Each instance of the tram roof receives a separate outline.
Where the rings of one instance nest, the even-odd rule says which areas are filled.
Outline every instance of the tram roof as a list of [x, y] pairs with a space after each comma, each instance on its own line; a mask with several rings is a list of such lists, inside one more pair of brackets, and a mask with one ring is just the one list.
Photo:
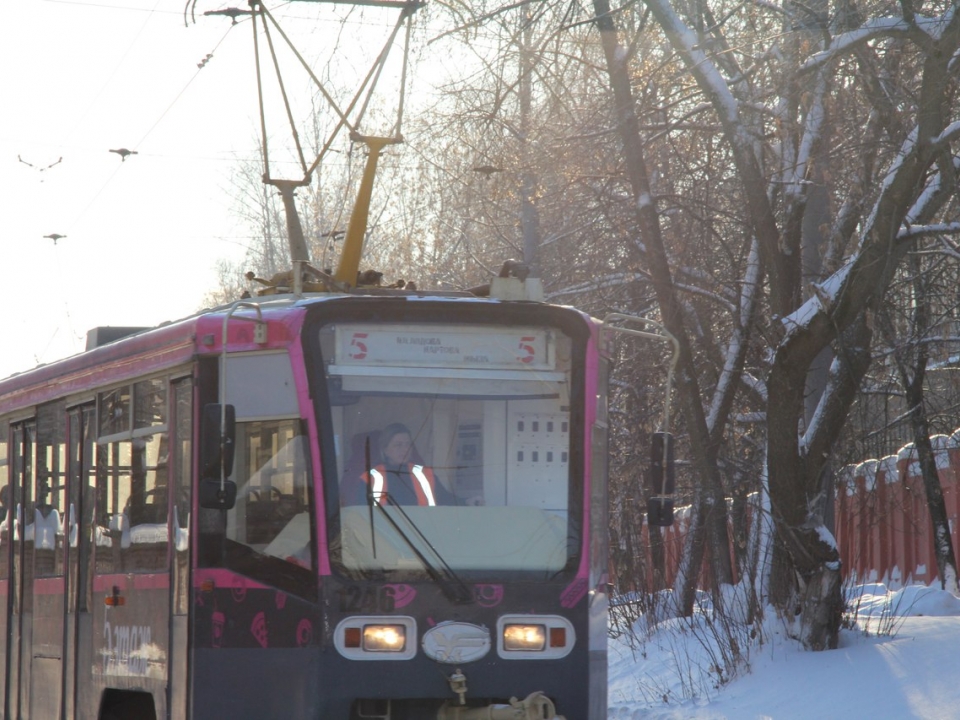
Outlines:
[[[89, 331], [87, 349], [77, 354], [29, 369], [0, 380], [0, 412], [36, 404], [96, 386], [144, 375], [191, 362], [199, 354], [213, 354], [220, 351], [222, 323], [237, 302], [203, 310], [190, 316], [153, 327], [101, 327]], [[307, 308], [312, 305], [349, 298], [392, 298], [414, 302], [451, 302], [477, 304], [500, 304], [504, 301], [463, 292], [410, 291], [386, 289], [365, 289], [358, 292], [260, 296], [239, 301], [241, 316], [250, 319], [255, 304], [269, 324], [269, 347], [283, 347], [298, 333]], [[243, 323], [231, 323], [228, 343], [232, 349], [244, 349], [243, 333], [235, 328]], [[253, 342], [251, 333], [250, 350], [262, 348]]]

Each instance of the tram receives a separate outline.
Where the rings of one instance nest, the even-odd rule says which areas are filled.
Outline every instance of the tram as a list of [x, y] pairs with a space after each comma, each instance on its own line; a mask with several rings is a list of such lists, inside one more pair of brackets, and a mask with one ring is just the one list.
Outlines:
[[[0, 591], [2, 636], [0, 702], [4, 718], [258, 718], [386, 719], [557, 718], [600, 720], [606, 713], [607, 514], [606, 481], [608, 340], [601, 323], [577, 311], [531, 299], [528, 279], [497, 278], [489, 298], [420, 291], [357, 289], [347, 292], [271, 296], [243, 301], [154, 329], [102, 329], [91, 334], [87, 352], [0, 381]], [[397, 438], [406, 452], [401, 460], [388, 459]]]

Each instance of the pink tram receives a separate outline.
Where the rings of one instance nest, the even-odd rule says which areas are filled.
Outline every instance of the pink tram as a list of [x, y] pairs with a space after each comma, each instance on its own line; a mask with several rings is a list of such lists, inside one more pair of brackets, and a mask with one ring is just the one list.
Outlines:
[[[606, 716], [607, 519], [606, 482], [606, 373], [600, 323], [575, 310], [524, 299], [524, 280], [507, 278], [521, 292], [511, 300], [400, 290], [367, 290], [256, 298], [153, 329], [100, 329], [83, 353], [0, 381], [0, 600], [8, 610], [0, 615], [0, 710], [3, 718], [245, 718], [384, 719], [559, 718], [597, 720]], [[388, 443], [399, 434], [406, 451], [403, 463], [387, 460]]]

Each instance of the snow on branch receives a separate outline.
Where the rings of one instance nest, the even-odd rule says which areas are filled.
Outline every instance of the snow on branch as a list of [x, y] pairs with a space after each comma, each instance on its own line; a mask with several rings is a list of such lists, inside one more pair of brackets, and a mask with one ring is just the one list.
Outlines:
[[960, 260], [960, 247], [955, 243], [946, 238], [941, 236], [939, 239], [942, 246], [944, 254], [955, 259]]
[[646, 0], [647, 6], [653, 10], [665, 32], [671, 37], [694, 70], [701, 82], [709, 88], [709, 92], [713, 97], [713, 103], [718, 112], [723, 116], [725, 123], [738, 124], [739, 116], [738, 102], [731, 92], [726, 81], [699, 45], [699, 40], [695, 32], [686, 26], [674, 10], [668, 0]]
[[830, 395], [835, 384], [833, 381], [840, 369], [840, 364], [839, 359], [835, 357], [832, 361], [829, 371], [829, 377], [827, 386], [821, 394], [820, 399], [807, 426], [800, 435], [799, 440], [799, 448], [801, 453], [805, 456], [808, 452], [814, 437], [820, 427], [825, 410], [825, 401]]
[[[939, 170], [927, 179], [924, 189], [920, 193], [903, 220], [904, 227], [898, 232], [897, 239], [905, 240], [914, 237], [928, 235], [939, 235], [952, 234], [956, 232], [956, 223], [931, 225], [929, 222], [952, 191], [951, 187], [945, 187], [944, 182], [943, 171]], [[960, 168], [960, 158], [954, 157], [952, 161], [953, 173], [948, 181], [952, 186], [952, 179]], [[941, 133], [942, 138], [946, 133]]]
[[823, 312], [828, 312], [835, 302], [853, 266], [857, 256], [853, 255], [847, 263], [822, 282], [810, 285], [813, 291], [812, 296], [794, 312], [782, 319], [782, 323], [785, 327], [788, 334], [794, 331], [808, 326], [814, 317]]
[[698, 282], [703, 286], [715, 286], [708, 294], [711, 296], [716, 295], [723, 299], [731, 314], [740, 296], [737, 290], [723, 285], [717, 286], [715, 284], [716, 277], [700, 267], [685, 264], [677, 267], [675, 274], [677, 278], [686, 278], [688, 282]]
[[557, 290], [547, 293], [550, 299], [596, 291], [623, 286], [635, 281], [649, 280], [649, 275], [642, 273], [624, 272], [610, 274], [599, 278]]
[[821, 72], [817, 76], [815, 89], [812, 102], [805, 121], [803, 136], [794, 162], [786, 174], [784, 193], [789, 200], [796, 203], [803, 192], [803, 186], [812, 152], [821, 139], [826, 115], [824, 103], [824, 98], [828, 90], [828, 85], [825, 73]]
[[960, 223], [955, 222], [953, 223], [945, 223], [925, 225], [910, 225], [903, 228], [897, 233], [897, 240], [902, 240], [933, 235], [960, 234]]
[[839, 56], [866, 42], [881, 36], [899, 34], [905, 34], [914, 29], [919, 29], [936, 40], [943, 25], [943, 18], [930, 18], [918, 16], [914, 25], [901, 18], [876, 18], [868, 21], [855, 30], [843, 33], [833, 38], [828, 48], [812, 55], [798, 68], [798, 75], [815, 70]]
[[913, 205], [905, 216], [905, 222], [908, 227], [917, 223], [920, 219], [926, 215], [928, 209], [932, 206], [942, 187], [942, 180], [941, 173], [937, 172], [929, 178], [924, 188]]
[[675, 289], [680, 292], [690, 295], [694, 295], [705, 298], [710, 301], [715, 303], [724, 310], [730, 313], [734, 313], [736, 308], [733, 302], [717, 292], [683, 282], [676, 278], [673, 284]]
[[955, 121], [942, 130], [941, 134], [932, 140], [933, 145], [944, 145], [950, 142], [960, 136], [960, 121]]
[[880, 192], [864, 225], [864, 230], [861, 234], [861, 245], [876, 225], [879, 209], [886, 200], [896, 178], [903, 168], [906, 158], [917, 151], [918, 126], [914, 126], [904, 139], [899, 152], [894, 159], [882, 182]]
[[729, 400], [729, 393], [733, 393], [737, 374], [737, 370], [742, 364], [742, 355], [748, 327], [757, 299], [757, 291], [761, 277], [761, 267], [758, 242], [754, 239], [752, 243], [747, 264], [747, 272], [744, 281], [738, 317], [728, 345], [723, 369], [715, 390], [707, 418], [708, 432], [713, 433], [720, 418], [721, 410]]
[[767, 386], [765, 382], [750, 372], [744, 370], [741, 374], [739, 379], [742, 385], [754, 393], [765, 403], [768, 399]]

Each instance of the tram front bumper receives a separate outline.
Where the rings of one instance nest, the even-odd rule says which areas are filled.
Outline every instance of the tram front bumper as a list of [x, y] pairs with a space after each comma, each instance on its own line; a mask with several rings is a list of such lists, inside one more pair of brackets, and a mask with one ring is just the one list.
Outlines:
[[534, 692], [522, 700], [511, 698], [509, 705], [500, 704], [483, 707], [468, 707], [446, 704], [438, 711], [437, 720], [565, 720], [563, 716], [557, 715], [553, 702], [541, 692]]

